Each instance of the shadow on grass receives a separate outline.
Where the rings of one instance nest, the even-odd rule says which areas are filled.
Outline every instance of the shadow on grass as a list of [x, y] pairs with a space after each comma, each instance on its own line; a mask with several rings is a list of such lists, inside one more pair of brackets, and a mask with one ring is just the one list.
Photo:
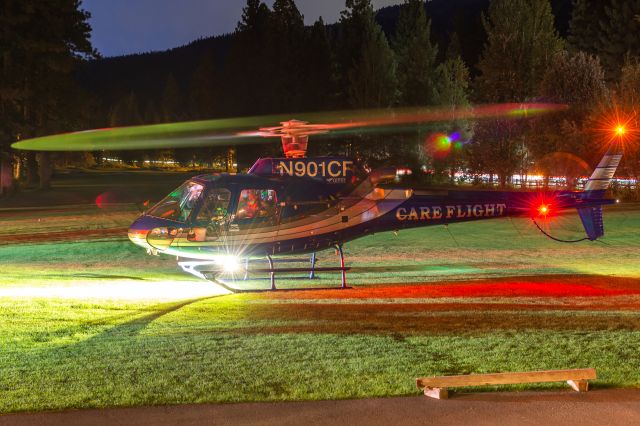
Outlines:
[[[191, 304], [222, 296], [223, 295], [215, 295], [198, 298], [184, 300], [177, 302], [166, 302], [131, 310], [126, 313], [102, 317], [97, 319], [87, 321], [68, 327], [56, 330], [43, 330], [38, 332], [34, 332], [32, 339], [36, 342], [47, 342], [55, 338], [70, 336], [87, 332], [87, 328], [98, 327], [106, 327], [106, 329], [98, 332], [93, 336], [87, 339], [71, 345], [69, 348], [87, 345], [92, 346], [99, 345], [99, 341], [105, 337], [114, 336], [121, 334], [128, 337], [135, 336], [149, 324], [155, 320], [163, 316], [179, 310]], [[117, 324], [109, 327], [111, 323]]]
[[[120, 323], [78, 344], [91, 344], [92, 341], [97, 341], [109, 336], [124, 335], [130, 337], [138, 334], [152, 322], [162, 317], [192, 304], [219, 297], [224, 295], [209, 296], [175, 302], [158, 304], [144, 309], [144, 311], [151, 311], [151, 313], [136, 317], [123, 323]], [[120, 318], [130, 316], [128, 315], [121, 315]]]

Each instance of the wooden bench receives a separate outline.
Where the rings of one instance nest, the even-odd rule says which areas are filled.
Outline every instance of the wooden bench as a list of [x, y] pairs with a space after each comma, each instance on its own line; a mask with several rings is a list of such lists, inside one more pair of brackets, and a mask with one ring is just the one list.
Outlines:
[[439, 376], [420, 378], [415, 379], [418, 389], [424, 390], [424, 395], [438, 399], [446, 399], [448, 396], [448, 388], [456, 387], [512, 384], [554, 382], [565, 381], [576, 391], [581, 392], [588, 392], [588, 380], [596, 379], [596, 371], [592, 368], [584, 369], [554, 370], [524, 372], [517, 372], [486, 374], [477, 374], [450, 376]]

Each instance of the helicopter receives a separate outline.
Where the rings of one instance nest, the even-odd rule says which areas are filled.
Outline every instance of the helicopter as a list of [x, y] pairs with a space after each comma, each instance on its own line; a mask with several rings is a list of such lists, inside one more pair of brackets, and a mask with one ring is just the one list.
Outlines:
[[[558, 241], [569, 242], [598, 239], [604, 235], [603, 206], [616, 202], [605, 197], [605, 192], [621, 160], [622, 152], [619, 143], [612, 144], [586, 183], [584, 191], [559, 190], [542, 192], [472, 190], [466, 189], [426, 190], [399, 185], [398, 180], [407, 169], [390, 167], [369, 170], [353, 159], [342, 156], [306, 157], [310, 136], [374, 126], [382, 128], [423, 122], [448, 120], [450, 116], [440, 111], [413, 111], [351, 113], [348, 120], [342, 119], [330, 124], [311, 124], [307, 121], [291, 119], [280, 121], [280, 126], [236, 131], [238, 127], [246, 126], [246, 121], [202, 122], [181, 123], [177, 130], [166, 125], [153, 125], [79, 132], [62, 135], [64, 145], [56, 135], [15, 143], [14, 148], [44, 150], [87, 150], [169, 146], [179, 140], [191, 146], [259, 138], [280, 138], [284, 157], [261, 158], [244, 174], [218, 173], [194, 176], [146, 211], [131, 224], [128, 233], [129, 240], [154, 255], [163, 254], [177, 257], [182, 270], [200, 278], [215, 281], [224, 273], [248, 272], [249, 259], [267, 259], [268, 268], [254, 270], [270, 274], [271, 290], [276, 290], [275, 273], [308, 270], [308, 268], [275, 268], [273, 256], [311, 254], [311, 278], [316, 271], [336, 271], [341, 273], [341, 287], [346, 289], [346, 271], [343, 248], [345, 243], [371, 234], [412, 228], [519, 216], [545, 218], [570, 209], [577, 210], [586, 234], [583, 239], [567, 241], [553, 237], [536, 224], [545, 235]], [[479, 119], [504, 114], [526, 116], [535, 112], [558, 109], [563, 106], [529, 104], [478, 107], [468, 113], [467, 118]], [[340, 257], [340, 266], [320, 268], [315, 266], [315, 252], [335, 248]], [[263, 117], [262, 123], [275, 117]]]

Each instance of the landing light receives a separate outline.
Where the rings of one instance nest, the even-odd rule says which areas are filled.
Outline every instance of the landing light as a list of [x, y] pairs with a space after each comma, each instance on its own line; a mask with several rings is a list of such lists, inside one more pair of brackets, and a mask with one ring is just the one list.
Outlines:
[[237, 272], [240, 268], [240, 262], [236, 256], [224, 256], [219, 258], [219, 262], [222, 267], [224, 272], [231, 273]]
[[619, 136], [624, 136], [624, 135], [626, 132], [626, 128], [622, 125], [618, 125], [615, 130], [616, 134]]

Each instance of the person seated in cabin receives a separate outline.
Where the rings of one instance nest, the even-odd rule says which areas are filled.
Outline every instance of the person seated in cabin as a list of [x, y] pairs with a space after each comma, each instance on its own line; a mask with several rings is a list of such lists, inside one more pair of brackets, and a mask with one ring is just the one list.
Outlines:
[[238, 204], [236, 219], [252, 219], [256, 217], [259, 208], [257, 195], [255, 190], [248, 190], [244, 189], [241, 193]]

